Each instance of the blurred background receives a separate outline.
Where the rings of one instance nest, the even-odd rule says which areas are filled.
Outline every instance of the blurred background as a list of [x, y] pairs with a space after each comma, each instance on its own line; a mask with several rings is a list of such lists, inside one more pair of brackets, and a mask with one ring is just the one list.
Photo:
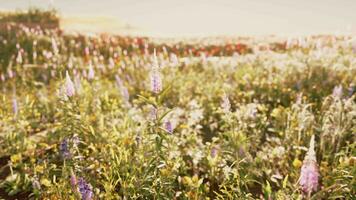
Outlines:
[[170, 0], [92, 0], [0, 0], [0, 10], [6, 11], [19, 10], [25, 10], [31, 7], [47, 8], [56, 9], [61, 16], [61, 25], [65, 30], [72, 31], [106, 32], [115, 33], [173, 37], [182, 36], [205, 36], [228, 35], [296, 35], [319, 34], [344, 34], [355, 33], [356, 25], [356, 0], [300, 0], [296, 1], [286, 0]]

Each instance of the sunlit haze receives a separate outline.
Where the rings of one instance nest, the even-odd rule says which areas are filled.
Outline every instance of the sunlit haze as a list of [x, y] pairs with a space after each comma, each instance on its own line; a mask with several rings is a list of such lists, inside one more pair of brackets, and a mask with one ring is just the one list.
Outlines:
[[138, 28], [142, 34], [150, 34], [166, 36], [186, 36], [209, 35], [268, 35], [272, 34], [281, 35], [315, 34], [324, 33], [354, 33], [356, 28], [356, 0], [300, 0], [296, 1], [280, 0], [187, 0], [149, 0], [145, 1], [133, 0], [90, 0], [52, 0], [0, 0], [0, 9], [5, 10], [25, 9], [31, 6], [46, 8], [54, 6], [64, 18], [86, 18], [90, 19], [101, 18], [100, 22], [105, 25], [95, 27], [97, 32], [101, 30], [119, 32], [118, 26], [128, 26]]

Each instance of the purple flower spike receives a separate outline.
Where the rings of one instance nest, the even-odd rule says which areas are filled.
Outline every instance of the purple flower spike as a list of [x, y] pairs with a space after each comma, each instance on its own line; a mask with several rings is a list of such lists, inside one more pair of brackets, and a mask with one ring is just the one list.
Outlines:
[[63, 158], [68, 159], [66, 158], [70, 158], [71, 154], [70, 155], [69, 145], [68, 141], [69, 142], [67, 138], [65, 138], [65, 140], [64, 138], [60, 144], [60, 152]]
[[86, 183], [84, 179], [83, 178], [79, 178], [78, 183], [79, 191], [81, 195], [82, 199], [83, 200], [91, 200], [93, 198], [93, 194], [91, 185]]
[[75, 88], [73, 83], [69, 75], [68, 71], [66, 71], [65, 89], [65, 92], [68, 97], [71, 97], [75, 95]]
[[150, 75], [151, 81], [151, 91], [156, 94], [160, 93], [162, 90], [162, 80], [160, 72], [160, 69], [158, 61], [156, 54], [156, 50], [154, 50], [153, 63], [153, 64]]
[[90, 64], [88, 72], [88, 78], [89, 80], [93, 80], [95, 77], [95, 72], [92, 65]]
[[12, 100], [12, 104], [14, 116], [16, 117], [18, 114], [18, 103], [16, 98], [14, 97]]
[[316, 159], [316, 155], [314, 149], [315, 144], [314, 143], [314, 135], [313, 135], [310, 142], [310, 146], [308, 151], [304, 159], [302, 167], [300, 176], [299, 183], [303, 192], [310, 197], [311, 193], [317, 191], [319, 186], [318, 182], [319, 180], [319, 176], [320, 176]]
[[162, 90], [162, 81], [161, 76], [158, 70], [155, 70], [151, 72], [151, 91], [156, 94], [160, 93]]
[[173, 132], [173, 127], [171, 122], [170, 121], [166, 121], [165, 124], [165, 129], [166, 129], [168, 133], [172, 134]]
[[71, 172], [70, 182], [71, 186], [73, 189], [74, 191], [77, 186], [78, 182], [76, 177], [74, 173], [75, 172]]

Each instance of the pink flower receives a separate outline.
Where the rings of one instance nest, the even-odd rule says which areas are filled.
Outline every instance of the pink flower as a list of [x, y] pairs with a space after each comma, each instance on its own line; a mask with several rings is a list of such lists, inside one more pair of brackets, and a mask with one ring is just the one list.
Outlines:
[[315, 144], [314, 143], [314, 135], [313, 135], [310, 142], [310, 146], [308, 151], [304, 159], [302, 167], [300, 176], [299, 183], [303, 192], [309, 196], [310, 196], [312, 192], [316, 192], [318, 190], [319, 184], [319, 176], [320, 176], [316, 159], [316, 155], [314, 149]]

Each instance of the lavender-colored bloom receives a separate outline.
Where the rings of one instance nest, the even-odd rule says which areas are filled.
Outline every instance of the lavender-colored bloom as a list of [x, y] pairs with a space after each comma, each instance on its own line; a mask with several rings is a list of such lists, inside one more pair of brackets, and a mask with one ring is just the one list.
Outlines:
[[211, 150], [210, 155], [213, 159], [214, 158], [218, 155], [218, 148], [215, 146], [213, 146]]
[[88, 78], [89, 80], [93, 80], [95, 76], [95, 72], [92, 65], [90, 64], [88, 72]]
[[162, 81], [160, 73], [158, 70], [153, 70], [155, 71], [152, 71], [150, 76], [151, 78], [151, 91], [156, 94], [160, 93], [162, 90]]
[[158, 60], [156, 54], [156, 50], [154, 50], [153, 64], [150, 75], [151, 83], [151, 91], [156, 94], [160, 93], [162, 90], [162, 80], [161, 75], [159, 69], [159, 65]]
[[65, 92], [68, 97], [71, 97], [75, 95], [75, 88], [73, 83], [69, 75], [68, 71], [66, 71], [66, 75], [65, 88]]
[[335, 86], [333, 90], [333, 95], [332, 93], [333, 97], [340, 99], [342, 98], [343, 94], [343, 89], [342, 85], [338, 85], [340, 86]]
[[152, 106], [150, 113], [150, 117], [152, 120], [156, 120], [157, 119], [157, 115], [158, 111], [157, 108], [156, 108]]
[[71, 172], [70, 183], [73, 190], [74, 191], [76, 191], [76, 186], [77, 188], [78, 181], [73, 171]]
[[168, 133], [172, 134], [173, 132], [173, 127], [171, 122], [170, 121], [166, 121], [165, 124], [165, 128]]
[[299, 183], [303, 192], [309, 196], [310, 196], [312, 192], [316, 192], [318, 189], [319, 184], [318, 183], [320, 174], [318, 168], [316, 158], [316, 154], [314, 149], [315, 143], [314, 138], [314, 134], [311, 138], [310, 145], [309, 149], [304, 159], [302, 167], [300, 176]]
[[18, 103], [16, 98], [15, 96], [12, 100], [12, 105], [13, 111], [15, 118], [18, 114], [18, 109], [19, 111], [18, 107]]
[[74, 135], [71, 140], [72, 140], [73, 147], [76, 148], [77, 148], [80, 142], [80, 138], [76, 135]]
[[80, 194], [81, 194], [82, 200], [91, 200], [93, 198], [93, 194], [91, 185], [85, 182], [86, 181], [82, 178], [79, 178], [78, 181], [78, 186]]
[[32, 181], [32, 185], [33, 189], [37, 190], [41, 190], [41, 186], [39, 182], [37, 177], [35, 176], [33, 180]]
[[80, 74], [79, 73], [77, 74], [76, 75], [74, 79], [74, 83], [75, 89], [79, 94], [81, 92], [82, 86], [81, 88], [81, 83]]
[[69, 142], [67, 138], [65, 138], [65, 140], [64, 138], [60, 144], [59, 149], [60, 147], [60, 153], [62, 157], [66, 159], [69, 158], [70, 158], [71, 154], [70, 155]]

